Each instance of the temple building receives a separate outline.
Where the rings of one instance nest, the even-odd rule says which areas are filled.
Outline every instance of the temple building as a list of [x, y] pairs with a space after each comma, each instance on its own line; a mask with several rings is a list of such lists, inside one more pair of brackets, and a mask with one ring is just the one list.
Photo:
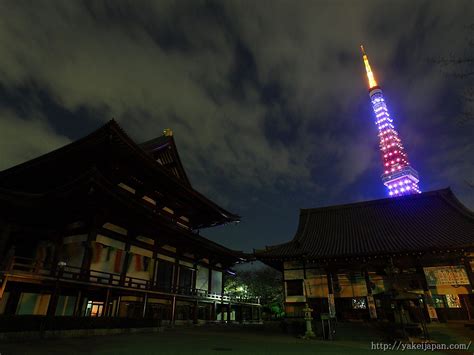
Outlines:
[[259, 319], [260, 306], [257, 300], [233, 300], [223, 293], [223, 276], [234, 264], [245, 260], [245, 255], [204, 238], [199, 232], [205, 228], [237, 222], [240, 217], [222, 208], [192, 187], [180, 160], [172, 132], [166, 129], [162, 137], [137, 145], [113, 120], [91, 134], [52, 152], [0, 172], [0, 324], [2, 317], [31, 316], [65, 317], [82, 318], [132, 319], [141, 319], [140, 324], [158, 324], [195, 323], [210, 321], [254, 321]]
[[263, 262], [284, 272], [285, 302], [287, 317], [301, 317], [306, 302], [313, 310], [313, 317], [319, 318], [323, 313], [339, 319], [394, 319], [398, 305], [402, 303], [407, 314], [422, 315], [427, 320], [437, 319], [441, 321], [474, 319], [474, 213], [460, 203], [450, 189], [434, 191], [337, 206], [301, 210], [297, 231], [292, 241], [254, 252], [256, 257]]

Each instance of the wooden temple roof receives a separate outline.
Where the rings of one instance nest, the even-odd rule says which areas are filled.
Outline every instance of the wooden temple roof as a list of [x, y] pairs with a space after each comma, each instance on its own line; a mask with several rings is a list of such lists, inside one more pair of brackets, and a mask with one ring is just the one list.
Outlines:
[[264, 261], [292, 260], [302, 258], [309, 260], [321, 260], [350, 258], [368, 256], [378, 256], [411, 253], [474, 249], [474, 213], [460, 203], [449, 188], [418, 194], [329, 207], [306, 209], [300, 211], [299, 224], [295, 237], [289, 242], [254, 252], [257, 258]]
[[184, 168], [181, 162], [175, 142], [173, 136], [167, 136], [163, 135], [154, 139], [138, 144], [142, 149], [150, 155], [160, 164], [172, 173], [176, 177], [182, 181], [187, 186], [192, 187]]
[[174, 198], [172, 199], [186, 205], [193, 214], [192, 228], [198, 229], [233, 222], [239, 221], [240, 217], [224, 209], [197, 191], [191, 186], [180, 161], [174, 141], [168, 137], [160, 138], [154, 142], [163, 141], [165, 147], [169, 147], [171, 160], [170, 165], [158, 163], [156, 156], [150, 153], [149, 147], [160, 148], [150, 143], [139, 146], [125, 133], [114, 119], [103, 126], [87, 136], [51, 152], [0, 172], [0, 188], [28, 193], [41, 193], [70, 181], [70, 177], [78, 176], [92, 168], [110, 165], [111, 155], [119, 157], [129, 165], [131, 170], [146, 177], [149, 184], [154, 184], [157, 189], [163, 189]]

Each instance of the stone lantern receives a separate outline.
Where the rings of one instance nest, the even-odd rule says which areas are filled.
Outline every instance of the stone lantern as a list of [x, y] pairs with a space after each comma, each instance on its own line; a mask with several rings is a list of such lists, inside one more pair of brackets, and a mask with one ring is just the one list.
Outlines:
[[312, 323], [311, 323], [313, 319], [312, 314], [313, 309], [308, 307], [310, 306], [306, 303], [305, 306], [305, 308], [303, 310], [305, 317], [304, 317], [306, 324], [306, 331], [304, 337], [306, 339], [316, 338], [315, 337], [315, 335], [312, 329]]

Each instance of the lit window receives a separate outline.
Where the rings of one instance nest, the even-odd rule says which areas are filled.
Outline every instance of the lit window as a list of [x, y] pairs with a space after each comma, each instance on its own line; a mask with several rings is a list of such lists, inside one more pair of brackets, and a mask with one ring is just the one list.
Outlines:
[[367, 309], [367, 301], [365, 297], [358, 297], [356, 298], [352, 298], [352, 308], [355, 309]]
[[458, 295], [451, 294], [447, 294], [446, 297], [447, 304], [448, 308], [461, 308], [461, 303]]

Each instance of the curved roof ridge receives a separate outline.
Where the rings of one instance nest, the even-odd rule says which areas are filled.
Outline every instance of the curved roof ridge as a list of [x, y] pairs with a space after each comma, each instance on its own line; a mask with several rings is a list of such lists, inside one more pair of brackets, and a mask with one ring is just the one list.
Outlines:
[[[450, 193], [454, 196], [449, 186], [447, 188], [429, 191], [418, 194], [384, 198], [359, 202], [354, 202], [336, 205], [319, 207], [311, 208], [304, 208], [300, 209], [300, 214], [305, 214], [333, 210], [353, 208], [359, 208], [372, 205], [381, 204], [388, 204], [395, 200], [400, 200], [422, 198], [428, 196], [444, 196], [448, 193]], [[459, 204], [463, 204], [457, 200]]]
[[13, 166], [4, 170], [0, 171], [0, 178], [5, 175], [8, 175], [34, 165], [55, 155], [67, 152], [72, 149], [80, 145], [84, 142], [101, 133], [106, 130], [113, 126], [115, 126], [121, 129], [118, 125], [115, 119], [111, 119], [105, 124], [94, 131], [90, 133], [83, 137], [73, 141], [65, 145], [29, 160], [19, 164]]

